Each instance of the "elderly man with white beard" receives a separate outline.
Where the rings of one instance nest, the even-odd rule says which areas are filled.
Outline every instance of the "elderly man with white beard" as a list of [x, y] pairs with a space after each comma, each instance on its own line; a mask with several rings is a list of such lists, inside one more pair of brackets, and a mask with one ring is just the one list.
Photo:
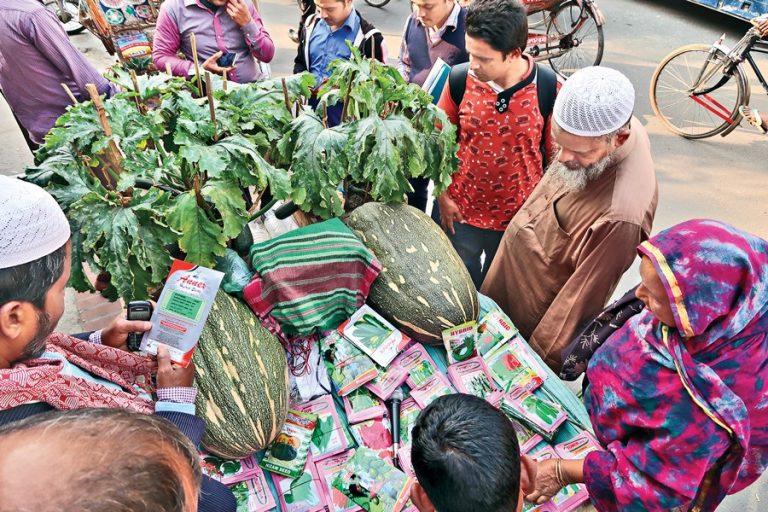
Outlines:
[[497, 302], [550, 367], [558, 372], [562, 363], [560, 353], [582, 326], [600, 312], [636, 256], [636, 247], [649, 237], [658, 200], [658, 188], [647, 133], [633, 113], [635, 95], [633, 86], [623, 74], [610, 68], [592, 67], [575, 72], [562, 87], [554, 105], [552, 132], [559, 151], [540, 183], [509, 224], [480, 291]]

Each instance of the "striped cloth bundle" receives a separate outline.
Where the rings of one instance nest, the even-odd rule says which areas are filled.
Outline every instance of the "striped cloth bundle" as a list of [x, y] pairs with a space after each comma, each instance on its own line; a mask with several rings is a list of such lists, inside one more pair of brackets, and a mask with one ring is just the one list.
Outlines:
[[243, 291], [245, 300], [267, 328], [284, 340], [336, 328], [365, 302], [371, 285], [381, 270], [380, 262], [340, 220], [332, 219], [295, 230], [265, 242], [253, 245], [249, 252], [255, 276]]

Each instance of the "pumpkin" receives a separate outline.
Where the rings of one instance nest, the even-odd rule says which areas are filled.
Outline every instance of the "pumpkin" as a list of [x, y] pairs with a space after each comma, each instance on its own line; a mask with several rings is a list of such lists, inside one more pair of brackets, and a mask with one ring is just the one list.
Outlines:
[[465, 266], [441, 228], [426, 214], [409, 205], [369, 202], [353, 210], [344, 221], [381, 262], [383, 269], [371, 287], [368, 300], [373, 308], [411, 338], [424, 343], [442, 346], [442, 331], [463, 323], [477, 320], [479, 312], [477, 292]]
[[278, 339], [259, 323], [253, 313], [242, 302], [219, 290], [193, 356], [196, 367], [195, 384], [198, 390], [196, 402], [197, 415], [207, 420], [207, 428], [202, 442], [205, 449], [212, 454], [231, 459], [239, 459], [263, 449], [277, 437], [287, 416], [288, 404], [288, 369], [284, 350]]

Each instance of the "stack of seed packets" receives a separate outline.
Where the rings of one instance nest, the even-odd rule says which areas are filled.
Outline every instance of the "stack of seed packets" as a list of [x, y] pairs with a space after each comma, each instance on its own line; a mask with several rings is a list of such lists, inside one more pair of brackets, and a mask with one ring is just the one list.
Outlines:
[[338, 330], [342, 335], [359, 349], [370, 357], [375, 363], [384, 368], [388, 367], [394, 358], [411, 342], [410, 338], [401, 332], [369, 306], [364, 305], [354, 313], [349, 320], [341, 324]]
[[317, 424], [311, 439], [311, 454], [314, 460], [318, 461], [342, 452], [350, 448], [350, 442], [345, 428], [342, 424], [331, 395], [324, 395], [314, 400], [294, 406], [294, 410], [317, 415]]
[[235, 497], [238, 507], [238, 512], [265, 512], [273, 510], [276, 506], [276, 502], [270, 490], [265, 474], [254, 457], [250, 456], [240, 460], [227, 460], [209, 454], [201, 453], [203, 472], [212, 478], [219, 481], [225, 485], [229, 486]]
[[496, 389], [492, 376], [484, 360], [480, 357], [474, 357], [465, 361], [454, 363], [448, 367], [448, 375], [456, 390], [460, 392], [474, 395], [486, 400]]
[[452, 364], [457, 362], [466, 360], [477, 355], [476, 345], [478, 332], [477, 329], [477, 322], [471, 321], [459, 325], [442, 331], [442, 336], [447, 355], [448, 361]]
[[330, 377], [336, 388], [339, 396], [345, 396], [376, 378], [379, 372], [374, 362], [347, 339], [338, 332], [334, 331], [320, 340], [322, 358], [327, 369]]
[[357, 449], [355, 453], [346, 464], [345, 468], [337, 475], [333, 483], [333, 487], [340, 491], [367, 512], [385, 511], [394, 512], [400, 512], [405, 507], [410, 495], [410, 490], [414, 480], [390, 464], [378, 457], [376, 453], [364, 447]]
[[548, 440], [552, 440], [557, 430], [567, 419], [567, 415], [558, 404], [540, 398], [522, 388], [513, 388], [510, 392], [501, 397], [499, 407], [507, 416], [525, 424]]

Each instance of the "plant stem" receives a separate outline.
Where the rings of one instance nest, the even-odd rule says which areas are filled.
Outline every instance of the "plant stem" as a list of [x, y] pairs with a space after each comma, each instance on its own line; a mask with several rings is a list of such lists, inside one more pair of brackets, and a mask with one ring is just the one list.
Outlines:
[[253, 214], [250, 217], [248, 223], [260, 217], [269, 211], [277, 202], [277, 198], [273, 198], [272, 200]]
[[209, 104], [209, 108], [211, 120], [213, 124], [214, 129], [214, 133], [213, 138], [214, 142], [218, 142], [217, 124], [216, 121], [215, 104], [213, 94], [213, 90], [210, 72], [206, 72], [205, 76], [206, 88], [206, 92]]
[[342, 123], [346, 121], [348, 107], [355, 76], [357, 72], [353, 71], [350, 76], [346, 93], [343, 104], [343, 108], [341, 116], [341, 121]]
[[291, 105], [287, 86], [287, 82], [285, 78], [281, 79], [285, 104], [287, 109], [290, 111], [291, 109]]

